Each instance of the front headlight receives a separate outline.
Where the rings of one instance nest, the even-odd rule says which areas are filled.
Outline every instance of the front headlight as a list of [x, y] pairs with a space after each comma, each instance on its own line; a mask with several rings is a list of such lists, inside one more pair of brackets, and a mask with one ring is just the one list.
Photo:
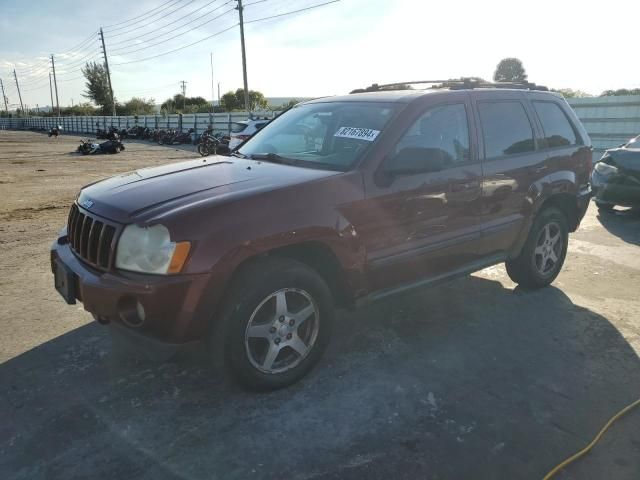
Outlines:
[[604, 176], [609, 176], [617, 173], [618, 171], [617, 167], [608, 164], [603, 162], [598, 162], [595, 166], [595, 171]]
[[187, 258], [190, 247], [190, 242], [172, 242], [167, 228], [162, 225], [156, 225], [149, 227], [140, 227], [136, 225], [128, 225], [122, 233], [118, 242], [116, 254], [116, 268], [131, 271], [156, 274], [178, 273], [182, 268]]

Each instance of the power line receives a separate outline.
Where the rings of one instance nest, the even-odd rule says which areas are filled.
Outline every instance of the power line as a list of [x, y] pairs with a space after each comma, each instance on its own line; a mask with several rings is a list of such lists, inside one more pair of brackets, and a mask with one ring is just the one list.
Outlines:
[[[182, 19], [190, 16], [215, 2], [220, 0], [213, 0], [208, 3], [189, 13], [173, 21], [155, 29], [148, 32], [140, 35], [136, 37], [127, 38], [116, 42], [110, 43], [110, 46], [120, 45], [124, 43], [130, 42], [132, 40], [140, 40], [141, 38], [154, 33], [171, 25]], [[172, 32], [166, 32], [162, 34], [143, 41], [144, 42], [148, 42], [163, 35]], [[202, 18], [216, 11], [217, 9], [211, 11], [202, 15], [200, 18]], [[179, 27], [174, 27], [177, 29], [181, 28], [187, 25], [192, 22], [190, 21]], [[123, 47], [118, 47], [114, 51], [119, 49]]]
[[[163, 18], [165, 18], [170, 15], [192, 3], [196, 0], [189, 0], [186, 4], [180, 5], [166, 13], [161, 11], [159, 11], [145, 19], [139, 20], [142, 21], [148, 20], [154, 16], [164, 13], [165, 14], [143, 25], [137, 26], [128, 30], [127, 29], [135, 24], [140, 22], [136, 22], [126, 27], [121, 27], [125, 30], [118, 33], [112, 34], [113, 31], [117, 31], [122, 29], [115, 29], [110, 32], [107, 32], [109, 38], [120, 36], [143, 28], [154, 23]], [[172, 8], [176, 5], [174, 4], [167, 8]]]
[[[143, 47], [123, 52], [118, 54], [118, 56], [127, 55], [156, 46], [162, 44], [196, 30], [204, 25], [213, 22], [236, 9], [233, 7], [229, 9], [207, 21], [203, 22], [187, 31], [177, 34], [165, 39], [155, 43], [147, 45]], [[220, 9], [228, 4], [234, 0], [228, 0], [226, 3], [216, 8], [216, 10]]]
[[80, 47], [82, 47], [91, 40], [97, 38], [97, 31], [95, 31], [88, 37], [84, 40], [75, 46], [70, 48], [67, 50], [63, 52], [59, 53], [56, 54], [58, 55], [63, 55], [75, 50], [80, 50]]
[[169, 0], [164, 3], [156, 7], [155, 8], [137, 16], [124, 21], [109, 25], [107, 25], [103, 28], [110, 28], [114, 26], [122, 25], [122, 24], [131, 22], [132, 21], [148, 14], [162, 7], [168, 3], [170, 3], [174, 1], [175, 0]]
[[202, 42], [226, 32], [234, 28], [239, 25], [237, 22], [236, 24], [201, 39], [190, 44], [179, 47], [178, 48], [149, 57], [144, 58], [126, 62], [122, 62], [114, 65], [115, 66], [125, 65], [129, 64], [142, 62], [172, 53], [189, 47]]
[[332, 0], [330, 1], [315, 5], [296, 10], [270, 16], [256, 19], [244, 22], [245, 24], [254, 23], [267, 20], [294, 14], [313, 9], [339, 2], [340, 0]]
[[[156, 55], [139, 59], [113, 64], [113, 66], [119, 66], [142, 62], [163, 56], [185, 49], [219, 35], [239, 26], [239, 22], [231, 26], [191, 43]], [[254, 23], [275, 18], [298, 13], [338, 2], [341, 0], [332, 0], [330, 1], [296, 10], [276, 15], [260, 18], [245, 22], [245, 23]]]

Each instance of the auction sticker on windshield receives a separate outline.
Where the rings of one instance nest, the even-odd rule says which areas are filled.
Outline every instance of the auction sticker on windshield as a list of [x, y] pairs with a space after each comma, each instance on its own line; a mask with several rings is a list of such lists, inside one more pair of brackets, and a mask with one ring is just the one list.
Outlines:
[[352, 127], [340, 127], [334, 135], [334, 137], [348, 138], [364, 140], [373, 142], [380, 132], [380, 131], [371, 129]]

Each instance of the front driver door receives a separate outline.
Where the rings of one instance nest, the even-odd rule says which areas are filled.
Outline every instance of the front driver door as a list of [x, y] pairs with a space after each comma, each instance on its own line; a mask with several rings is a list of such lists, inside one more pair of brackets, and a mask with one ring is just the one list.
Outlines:
[[[448, 272], [476, 259], [480, 234], [476, 214], [481, 191], [481, 167], [470, 134], [470, 106], [465, 98], [458, 103], [442, 104], [430, 107], [423, 111], [391, 151], [366, 189], [367, 223], [365, 244], [367, 249], [367, 270], [371, 290], [381, 290]], [[435, 171], [420, 171], [423, 158], [417, 158], [413, 169], [401, 164], [412, 164], [412, 154], [435, 158]]]

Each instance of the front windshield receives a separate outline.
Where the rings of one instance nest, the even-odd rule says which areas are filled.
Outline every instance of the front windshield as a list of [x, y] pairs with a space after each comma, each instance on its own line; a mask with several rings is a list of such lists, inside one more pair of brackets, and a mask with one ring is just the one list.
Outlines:
[[270, 123], [252, 137], [238, 152], [248, 157], [270, 154], [284, 163], [288, 161], [297, 165], [344, 171], [348, 170], [373, 143], [397, 110], [397, 105], [369, 102], [329, 102], [301, 105], [293, 108]]

